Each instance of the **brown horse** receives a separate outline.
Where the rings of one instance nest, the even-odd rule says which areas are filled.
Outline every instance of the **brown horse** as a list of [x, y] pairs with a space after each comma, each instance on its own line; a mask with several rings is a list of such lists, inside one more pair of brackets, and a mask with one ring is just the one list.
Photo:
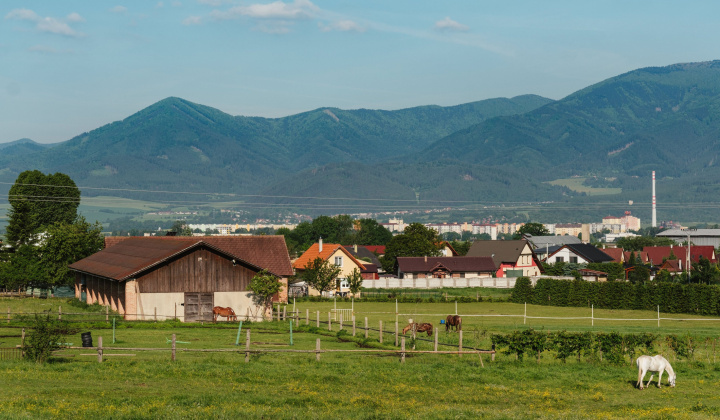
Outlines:
[[403, 335], [404, 334], [408, 331], [413, 330], [417, 332], [427, 332], [427, 336], [431, 336], [433, 332], [433, 328], [432, 324], [428, 323], [409, 323], [402, 331]]
[[446, 332], [450, 329], [451, 331], [454, 326], [456, 331], [462, 330], [462, 320], [460, 316], [456, 315], [448, 315], [446, 319]]
[[217, 322], [217, 319], [220, 315], [226, 317], [228, 321], [236, 321], [237, 319], [236, 315], [233, 309], [229, 307], [223, 307], [215, 306], [213, 309], [214, 322]]

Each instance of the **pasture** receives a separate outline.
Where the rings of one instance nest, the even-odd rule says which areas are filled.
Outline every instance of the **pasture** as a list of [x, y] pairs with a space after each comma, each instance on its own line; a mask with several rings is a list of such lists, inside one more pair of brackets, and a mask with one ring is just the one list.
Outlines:
[[[597, 321], [593, 327], [588, 319], [524, 318], [525, 305], [481, 302], [458, 304], [458, 311], [463, 317], [464, 347], [490, 348], [490, 335], [531, 327], [537, 330], [648, 332], [662, 335], [691, 333], [703, 339], [692, 360], [677, 358], [658, 340], [659, 351], [667, 356], [677, 374], [677, 386], [636, 390], [637, 369], [629, 364], [610, 365], [590, 356], [561, 363], [551, 353], [546, 351], [538, 364], [532, 357], [518, 363], [513, 356], [498, 353], [495, 362], [483, 354], [483, 368], [477, 355], [408, 354], [403, 364], [396, 354], [323, 353], [319, 362], [312, 353], [254, 353], [246, 364], [242, 344], [237, 352], [210, 353], [178, 351], [176, 362], [170, 361], [170, 351], [110, 350], [120, 347], [169, 349], [168, 338], [176, 333], [179, 349], [234, 349], [238, 323], [188, 325], [172, 322], [118, 323], [114, 346], [111, 327], [94, 324], [90, 329], [95, 340], [101, 335], [108, 353], [135, 354], [135, 356], [108, 356], [99, 364], [92, 350], [72, 350], [44, 365], [12, 360], [0, 362], [0, 410], [3, 418], [152, 418], [163, 417], [190, 418], [538, 418], [716, 418], [720, 413], [720, 399], [716, 390], [720, 382], [720, 363], [716, 362], [714, 342], [720, 335], [720, 321], [660, 321], [620, 321], [624, 319], [656, 319], [655, 312], [595, 310], [595, 317], [616, 319]], [[353, 338], [348, 321], [342, 334], [336, 321], [328, 332], [327, 312], [335, 307], [333, 302], [297, 302], [301, 326], [294, 325], [292, 347], [289, 338], [289, 321], [243, 324], [241, 344], [249, 327], [253, 349], [314, 349], [317, 337], [321, 339], [323, 349], [357, 350], [363, 347], [394, 349], [395, 303], [355, 303], [357, 337]], [[398, 321], [402, 329], [411, 314], [415, 322], [430, 322], [439, 327], [440, 314], [455, 313], [455, 303], [398, 304]], [[0, 308], [12, 306], [12, 311], [48, 309], [54, 314], [61, 303], [64, 313], [95, 310], [104, 316], [103, 309], [69, 307], [64, 299], [0, 299]], [[528, 316], [589, 318], [591, 309], [528, 306]], [[18, 329], [0, 324], [1, 347], [19, 344]], [[378, 344], [378, 332], [371, 330], [366, 341], [362, 327], [365, 315], [374, 329], [382, 319], [385, 343]], [[439, 342], [455, 344], [459, 335], [440, 329]], [[433, 349], [430, 342], [415, 340], [416, 349]], [[316, 311], [321, 311], [321, 327], [316, 329]], [[304, 325], [306, 309], [312, 314], [308, 327]], [[520, 315], [513, 317], [483, 317], [471, 315]], [[351, 307], [350, 303], [337, 301], [337, 308]], [[80, 343], [79, 333], [66, 341]], [[683, 315], [685, 319], [708, 319]]]
[[614, 195], [622, 192], [622, 188], [597, 188], [584, 185], [586, 178], [582, 177], [559, 179], [548, 182], [550, 185], [563, 186], [573, 191], [581, 193], [585, 193], [589, 196]]

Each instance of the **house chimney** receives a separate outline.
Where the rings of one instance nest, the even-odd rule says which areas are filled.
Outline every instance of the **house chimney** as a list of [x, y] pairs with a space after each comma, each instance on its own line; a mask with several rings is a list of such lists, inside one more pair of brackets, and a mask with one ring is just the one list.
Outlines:
[[323, 248], [323, 244], [322, 237], [320, 237], [319, 240], [319, 252], [322, 252]]
[[427, 255], [425, 255], [424, 258], [425, 263], [427, 263]]
[[357, 254], [358, 252], [358, 246], [356, 243], [354, 246], [354, 253]]

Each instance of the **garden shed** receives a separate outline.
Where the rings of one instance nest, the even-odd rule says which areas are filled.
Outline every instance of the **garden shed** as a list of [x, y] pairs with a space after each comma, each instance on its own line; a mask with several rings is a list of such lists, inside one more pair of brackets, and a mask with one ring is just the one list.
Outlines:
[[283, 285], [281, 292], [273, 297], [273, 301], [287, 301], [288, 278], [293, 274], [292, 268], [283, 236], [151, 237], [106, 238], [106, 248], [69, 266], [76, 273], [75, 294], [79, 299], [85, 291], [87, 304], [103, 304], [117, 311], [129, 320], [171, 319], [176, 318], [183, 321], [212, 320], [212, 310], [214, 306], [231, 307], [239, 317], [259, 317], [270, 308], [258, 307], [248, 287], [251, 280], [263, 268], [278, 277]]

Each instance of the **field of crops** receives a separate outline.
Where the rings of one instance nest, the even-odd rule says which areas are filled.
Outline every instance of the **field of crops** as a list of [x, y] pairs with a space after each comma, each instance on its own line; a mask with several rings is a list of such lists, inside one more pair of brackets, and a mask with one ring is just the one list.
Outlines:
[[[180, 418], [451, 418], [714, 418], [720, 415], [720, 364], [716, 361], [715, 344], [720, 332], [720, 322], [686, 315], [677, 318], [700, 320], [696, 321], [662, 320], [658, 328], [656, 313], [635, 311], [593, 311], [589, 308], [526, 307], [508, 303], [457, 303], [457, 312], [463, 315], [463, 347], [490, 348], [492, 334], [504, 334], [528, 328], [543, 331], [605, 332], [657, 334], [655, 349], [669, 358], [678, 376], [677, 386], [636, 390], [637, 371], [629, 362], [610, 364], [589, 353], [562, 363], [551, 350], [543, 353], [539, 363], [532, 356], [519, 363], [513, 354], [498, 353], [495, 361], [472, 354], [407, 354], [403, 364], [398, 353], [322, 353], [318, 362], [314, 353], [281, 353], [276, 350], [314, 350], [319, 337], [322, 349], [345, 350], [379, 349], [394, 350], [396, 303], [298, 302], [294, 307], [301, 316], [290, 336], [290, 320], [250, 324], [245, 321], [239, 335], [237, 322], [186, 326], [175, 322], [128, 323], [117, 320], [114, 345], [112, 323], [75, 324], [82, 330], [65, 339], [77, 346], [80, 342], [79, 332], [90, 331], [95, 340], [102, 336], [106, 355], [100, 364], [94, 350], [68, 350], [45, 365], [15, 360], [0, 360], [0, 410], [3, 418], [153, 418], [170, 416]], [[401, 329], [410, 317], [417, 322], [431, 322], [438, 328], [440, 318], [455, 311], [455, 303], [397, 304], [397, 318]], [[93, 311], [104, 316], [102, 308], [79, 308], [57, 299], [0, 299], [0, 308], [11, 308], [11, 312], [49, 310], [55, 316], [58, 306], [63, 305], [63, 313]], [[691, 358], [676, 356], [667, 345], [664, 336], [691, 334], [697, 339], [698, 347]], [[356, 319], [355, 338], [349, 321], [344, 321], [342, 333], [336, 320], [327, 328], [328, 311], [335, 309], [354, 308]], [[0, 325], [0, 348], [19, 344], [19, 319]], [[432, 350], [432, 341], [413, 340], [407, 335], [407, 349]], [[441, 327], [438, 342], [457, 346], [459, 333], [446, 333]], [[267, 351], [252, 354], [246, 364], [244, 351], [247, 329], [251, 330], [251, 349]], [[171, 362], [169, 338], [177, 335], [177, 361]], [[379, 343], [378, 321], [383, 321], [384, 343]], [[156, 348], [156, 351], [116, 350], [112, 348]], [[365, 316], [371, 329], [364, 339]], [[316, 311], [321, 313], [321, 326], [316, 328]], [[227, 350], [223, 352], [200, 352], [204, 349]], [[305, 314], [310, 312], [310, 321], [305, 326]], [[516, 315], [509, 317], [479, 315]]]

